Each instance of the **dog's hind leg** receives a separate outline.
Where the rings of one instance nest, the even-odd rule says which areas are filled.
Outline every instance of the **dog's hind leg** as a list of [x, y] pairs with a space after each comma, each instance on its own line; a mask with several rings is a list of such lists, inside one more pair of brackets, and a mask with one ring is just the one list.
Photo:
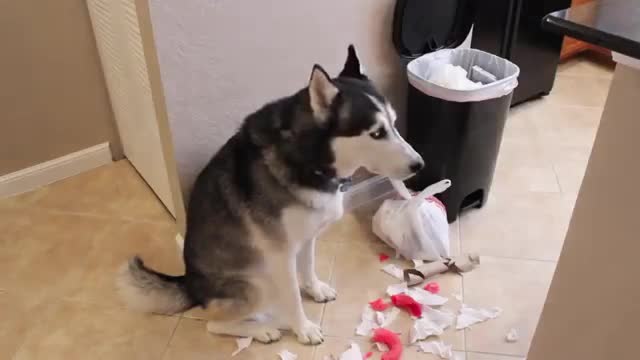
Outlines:
[[[265, 343], [270, 343], [281, 339], [281, 334], [274, 322], [266, 321], [249, 320], [263, 309], [262, 294], [255, 285], [251, 285], [247, 283], [236, 284], [235, 295], [233, 298], [213, 299], [209, 302], [205, 310], [205, 318], [208, 320], [207, 325], [207, 330], [212, 333], [222, 335], [228, 335], [242, 337], [252, 337], [258, 341]], [[231, 286], [226, 289], [231, 291]]]
[[212, 333], [222, 335], [228, 335], [242, 337], [252, 337], [256, 340], [265, 343], [270, 343], [279, 340], [281, 337], [281, 333], [274, 324], [258, 322], [253, 320], [241, 320], [237, 321], [207, 321], [207, 330]]

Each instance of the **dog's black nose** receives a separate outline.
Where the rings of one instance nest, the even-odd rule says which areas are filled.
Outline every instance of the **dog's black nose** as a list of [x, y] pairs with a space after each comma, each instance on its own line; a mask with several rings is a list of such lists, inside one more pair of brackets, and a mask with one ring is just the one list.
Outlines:
[[411, 172], [416, 173], [420, 171], [424, 166], [424, 162], [422, 161], [417, 161], [419, 162], [414, 162], [410, 164], [409, 168]]

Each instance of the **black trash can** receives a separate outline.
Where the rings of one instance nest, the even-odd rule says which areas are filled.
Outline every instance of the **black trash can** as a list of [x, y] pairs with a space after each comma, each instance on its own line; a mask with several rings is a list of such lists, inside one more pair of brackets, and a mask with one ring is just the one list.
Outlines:
[[[416, 191], [443, 179], [450, 179], [453, 185], [438, 197], [446, 206], [449, 222], [454, 222], [463, 208], [480, 207], [485, 203], [490, 189], [503, 131], [514, 89], [517, 85], [518, 67], [507, 60], [479, 50], [471, 49], [445, 49], [424, 55], [410, 62], [407, 68], [409, 84], [407, 104], [407, 141], [425, 158], [426, 166], [418, 175], [407, 181], [407, 186]], [[453, 89], [445, 83], [428, 80], [436, 78], [436, 72], [443, 71], [446, 64], [463, 67], [474, 82], [484, 78], [483, 84], [474, 84], [475, 88]], [[494, 75], [495, 79], [487, 80], [487, 73]]]

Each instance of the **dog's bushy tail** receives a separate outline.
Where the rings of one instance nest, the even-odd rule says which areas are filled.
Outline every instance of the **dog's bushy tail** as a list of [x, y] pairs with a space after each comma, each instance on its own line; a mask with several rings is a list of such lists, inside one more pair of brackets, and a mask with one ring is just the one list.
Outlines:
[[185, 311], [195, 306], [194, 302], [190, 299], [185, 289], [184, 280], [184, 276], [171, 276], [157, 272], [145, 266], [140, 257], [136, 256], [121, 268], [117, 281], [118, 292], [126, 304], [133, 309], [140, 311], [162, 314], [173, 314]]

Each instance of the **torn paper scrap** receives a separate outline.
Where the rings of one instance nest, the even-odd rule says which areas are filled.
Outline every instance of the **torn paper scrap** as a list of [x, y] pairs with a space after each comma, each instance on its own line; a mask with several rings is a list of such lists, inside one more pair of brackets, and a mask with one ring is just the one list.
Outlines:
[[508, 331], [508, 332], [505, 337], [505, 340], [510, 343], [514, 343], [518, 341], [519, 339], [519, 335], [516, 329], [512, 328]]
[[378, 327], [376, 320], [376, 312], [368, 305], [364, 307], [363, 312], [361, 316], [361, 320], [360, 324], [356, 328], [356, 335], [363, 336], [369, 336], [371, 332], [374, 328]]
[[247, 348], [251, 345], [253, 338], [251, 337], [245, 337], [243, 338], [236, 338], [237, 349], [233, 352], [232, 352], [231, 356], [233, 357], [235, 356], [243, 350]]
[[280, 360], [295, 360], [299, 357], [297, 355], [285, 349], [279, 352], [278, 355], [280, 358]]
[[463, 301], [463, 299], [462, 295], [458, 293], [455, 293], [451, 295], [458, 301], [461, 302]]
[[443, 359], [453, 359], [452, 345], [445, 344], [441, 341], [423, 341], [418, 343], [419, 348], [422, 352], [429, 353], [436, 355]]
[[385, 314], [382, 312], [378, 312], [377, 310], [375, 314], [376, 322], [379, 326], [385, 322]]
[[424, 264], [424, 261], [423, 260], [413, 259], [412, 260], [414, 267], [415, 268]]
[[453, 313], [447, 311], [443, 311], [428, 307], [425, 307], [423, 317], [414, 321], [414, 325], [410, 330], [410, 342], [415, 343], [416, 341], [423, 340], [431, 336], [438, 336], [445, 332], [443, 331], [452, 325], [455, 317]]
[[460, 310], [457, 318], [456, 327], [457, 330], [464, 329], [469, 327], [474, 324], [486, 321], [487, 320], [496, 318], [502, 313], [502, 309], [498, 307], [486, 308], [475, 309], [467, 306], [463, 304]]
[[399, 309], [394, 307], [390, 309], [387, 313], [385, 313], [383, 318], [384, 318], [382, 323], [379, 323], [380, 327], [386, 327], [390, 325], [397, 317], [400, 312], [400, 310]]
[[421, 288], [416, 287], [408, 289], [408, 294], [412, 297], [418, 302], [423, 305], [432, 306], [439, 306], [443, 305], [448, 302], [448, 298], [429, 292]]
[[363, 336], [368, 336], [371, 334], [372, 330], [381, 327], [385, 327], [391, 324], [397, 317], [400, 312], [400, 310], [396, 308], [392, 308], [386, 312], [375, 311], [369, 306], [365, 306], [365, 307], [361, 316], [361, 320], [360, 324], [356, 328], [356, 335]]
[[391, 331], [384, 328], [379, 328], [374, 331], [374, 333], [372, 337], [372, 341], [377, 342], [381, 342], [387, 345], [389, 350], [381, 356], [381, 360], [400, 360], [402, 356], [403, 348], [402, 342], [397, 334]]
[[361, 360], [363, 359], [363, 355], [358, 345], [354, 343], [351, 343], [350, 348], [346, 351], [341, 354], [339, 358], [339, 360]]
[[383, 352], [387, 352], [389, 351], [389, 347], [385, 344], [380, 342], [376, 342], [374, 343], [378, 351]]
[[382, 271], [386, 273], [399, 280], [403, 280], [403, 269], [398, 266], [394, 264], [387, 264], [381, 268]]
[[406, 281], [402, 283], [389, 285], [386, 291], [389, 296], [398, 295], [396, 294], [406, 293], [408, 289]]
[[405, 294], [398, 294], [391, 296], [391, 300], [394, 306], [401, 308], [405, 310], [415, 317], [422, 317], [422, 304], [418, 302], [410, 296]]
[[379, 298], [370, 302], [369, 303], [369, 304], [373, 310], [378, 311], [383, 311], [387, 309], [390, 305], [390, 304], [385, 302], [382, 298]]
[[436, 282], [429, 282], [422, 288], [425, 290], [431, 293], [436, 294], [440, 292], [440, 287], [438, 283]]

